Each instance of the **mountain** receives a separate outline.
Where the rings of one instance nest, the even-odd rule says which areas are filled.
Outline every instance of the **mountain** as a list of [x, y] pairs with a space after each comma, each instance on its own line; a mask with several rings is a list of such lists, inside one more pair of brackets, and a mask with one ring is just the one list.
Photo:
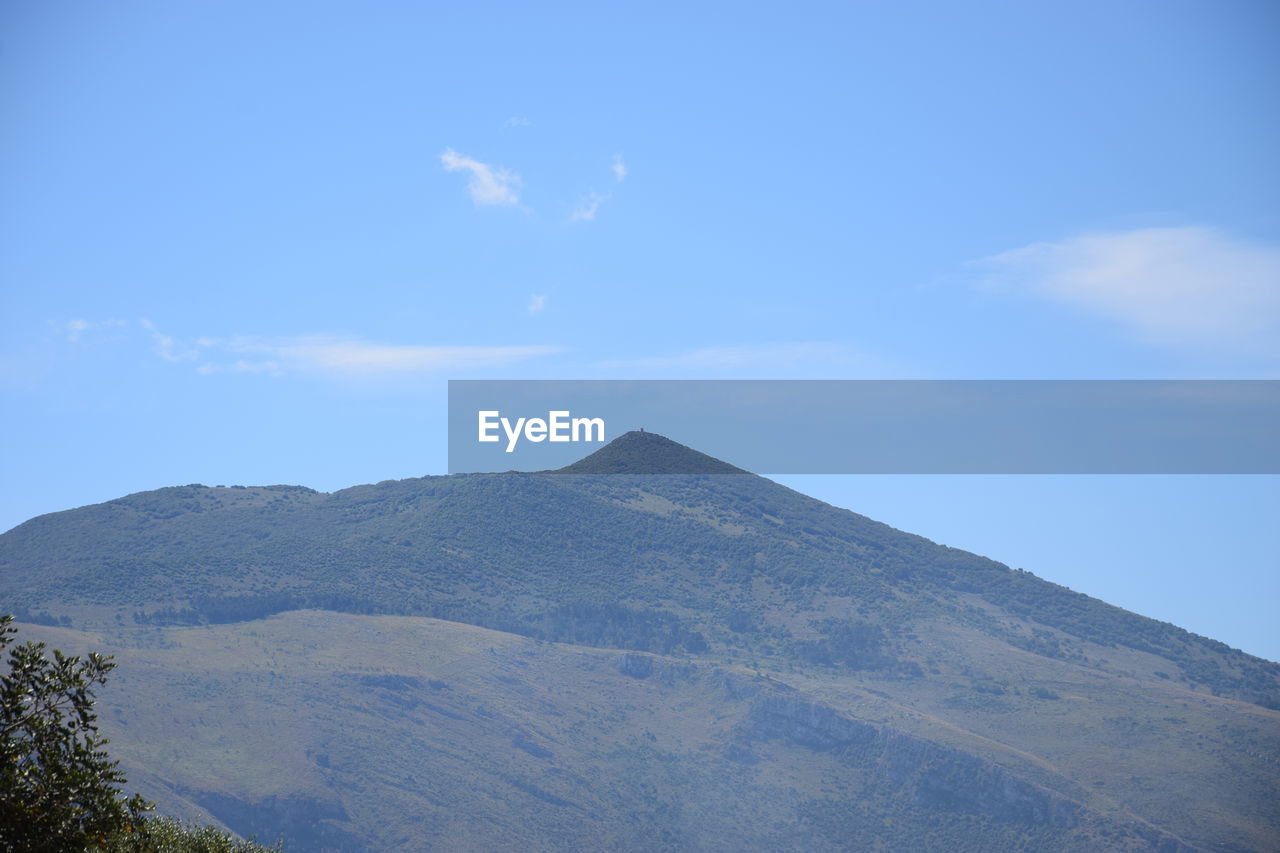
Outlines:
[[812, 499], [654, 434], [634, 432], [558, 472], [458, 475], [391, 481], [326, 494], [295, 486], [166, 488], [34, 519], [0, 536], [0, 605], [37, 624], [24, 629], [67, 651], [104, 649], [121, 662], [102, 698], [104, 727], [133, 782], [165, 808], [310, 850], [621, 849], [1271, 850], [1280, 846], [1280, 665]]
[[654, 433], [639, 431], [627, 432], [599, 450], [553, 473], [565, 474], [744, 474], [748, 472]]

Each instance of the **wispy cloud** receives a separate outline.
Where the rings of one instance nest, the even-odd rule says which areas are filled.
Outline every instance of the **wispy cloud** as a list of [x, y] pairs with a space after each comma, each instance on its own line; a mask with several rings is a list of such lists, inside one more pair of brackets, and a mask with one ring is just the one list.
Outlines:
[[137, 323], [150, 334], [154, 344], [154, 352], [163, 359], [170, 362], [180, 362], [192, 360], [199, 358], [199, 352], [194, 348], [181, 344], [173, 337], [160, 331], [149, 319], [141, 318]]
[[600, 194], [592, 192], [580, 201], [570, 214], [569, 221], [574, 222], [594, 221], [601, 204], [610, 197], [606, 194]]
[[196, 371], [202, 375], [211, 375], [221, 373], [236, 373], [265, 374], [275, 376], [282, 376], [284, 371], [280, 363], [273, 361], [256, 361], [239, 360], [229, 363], [222, 363], [208, 362], [199, 366]]
[[621, 154], [615, 154], [612, 162], [611, 169], [617, 181], [623, 182], [629, 173], [628, 169], [624, 162]]
[[73, 342], [78, 341], [81, 334], [93, 327], [93, 324], [88, 321], [81, 319], [71, 319], [66, 325], [66, 331], [68, 339]]
[[[136, 324], [115, 320], [95, 322], [75, 318], [60, 326], [72, 343], [92, 329], [127, 327], [150, 338], [154, 355], [172, 364], [194, 362], [196, 371], [203, 375], [234, 373], [280, 376], [296, 373], [312, 373], [339, 376], [366, 376], [460, 371], [507, 366], [535, 358], [565, 351], [565, 347], [552, 345], [450, 346], [375, 343], [348, 336], [322, 335], [271, 337], [238, 335], [224, 338], [204, 337], [183, 340], [164, 333], [150, 320], [142, 317]], [[531, 315], [545, 308], [546, 296], [534, 295], [528, 307]]]
[[1208, 227], [1160, 227], [1118, 232], [1085, 234], [1057, 242], [1036, 243], [975, 262], [989, 287], [1028, 290], [1039, 296], [1090, 311], [1128, 325], [1144, 340], [1157, 344], [1206, 346], [1259, 352], [1280, 350], [1280, 248], [1238, 239]]
[[323, 336], [307, 336], [290, 338], [235, 337], [223, 342], [214, 342], [214, 350], [238, 356], [235, 361], [224, 363], [212, 359], [202, 367], [202, 372], [254, 372], [278, 375], [295, 372], [317, 373], [341, 376], [424, 373], [508, 366], [529, 359], [562, 351], [562, 346], [443, 346], [382, 344], [347, 338]]
[[543, 294], [535, 294], [531, 296], [527, 309], [530, 315], [535, 315], [541, 312], [545, 309], [547, 301], [547, 296]]
[[511, 116], [504, 123], [504, 127], [513, 128], [528, 127], [532, 125], [531, 120], [523, 116]]
[[68, 340], [74, 343], [79, 341], [84, 334], [90, 332], [124, 327], [128, 325], [127, 321], [115, 319], [111, 319], [103, 321], [91, 321], [80, 318], [75, 318], [66, 322], [62, 330]]
[[610, 370], [635, 369], [650, 371], [719, 375], [749, 370], [758, 378], [764, 374], [773, 376], [838, 372], [842, 375], [882, 376], [899, 372], [888, 365], [845, 344], [830, 342], [791, 342], [748, 345], [706, 347], [681, 353], [599, 362], [596, 367]]
[[505, 169], [486, 164], [461, 154], [448, 148], [441, 156], [442, 165], [448, 171], [464, 171], [470, 174], [467, 188], [474, 205], [489, 205], [510, 206], [520, 203], [516, 189], [521, 183], [519, 176]]

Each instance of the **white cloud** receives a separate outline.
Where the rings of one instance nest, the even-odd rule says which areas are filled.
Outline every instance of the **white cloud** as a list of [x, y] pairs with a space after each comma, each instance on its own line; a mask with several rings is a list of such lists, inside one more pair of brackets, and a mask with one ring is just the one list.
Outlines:
[[1275, 350], [1280, 339], [1280, 248], [1233, 238], [1216, 229], [1201, 227], [1161, 227], [1119, 232], [1086, 234], [1054, 243], [1036, 243], [974, 262], [986, 273], [985, 284], [999, 288], [1024, 288], [1046, 298], [1085, 309], [1131, 326], [1142, 339], [1157, 344], [1210, 346], [1235, 350]]
[[77, 341], [80, 335], [92, 327], [92, 324], [82, 319], [73, 319], [67, 323], [67, 331], [68, 339], [73, 342]]
[[[235, 336], [228, 338], [201, 337], [186, 341], [162, 333], [150, 319], [141, 318], [135, 327], [123, 321], [92, 322], [79, 319], [68, 321], [64, 327], [71, 340], [91, 329], [126, 326], [142, 329], [151, 338], [155, 355], [170, 363], [198, 362], [195, 370], [202, 375], [234, 373], [278, 376], [304, 372], [346, 376], [368, 376], [382, 374], [407, 374], [503, 367], [534, 358], [564, 351], [564, 347], [547, 345], [509, 346], [449, 346], [380, 344], [349, 337], [320, 335], [272, 338], [255, 336]], [[530, 313], [541, 311], [546, 305], [546, 296], [534, 295], [529, 306]]]
[[615, 154], [613, 160], [611, 170], [615, 176], [618, 182], [622, 182], [628, 176], [629, 172], [624, 162], [621, 154]]
[[547, 297], [543, 294], [533, 294], [527, 308], [529, 314], [533, 315], [541, 312], [546, 308]]
[[191, 360], [198, 357], [199, 353], [192, 348], [180, 345], [172, 336], [160, 332], [152, 322], [144, 317], [138, 320], [140, 326], [149, 332], [154, 342], [154, 350], [162, 359], [172, 362], [179, 362]]
[[594, 221], [601, 204], [608, 199], [609, 195], [603, 195], [592, 192], [579, 202], [568, 218], [570, 222]]
[[113, 319], [102, 321], [90, 321], [80, 318], [75, 318], [70, 320], [65, 324], [64, 331], [68, 340], [73, 343], [78, 342], [83, 334], [90, 331], [124, 327], [128, 325], [126, 321]]
[[447, 149], [441, 156], [442, 165], [448, 171], [467, 171], [470, 175], [467, 189], [475, 205], [493, 205], [508, 206], [518, 204], [519, 199], [515, 188], [522, 184], [519, 176], [500, 167], [494, 167], [458, 153], [452, 149]]
[[281, 376], [284, 372], [279, 362], [272, 361], [254, 362], [238, 360], [229, 364], [207, 363], [199, 366], [196, 371], [202, 375], [210, 375], [218, 373], [245, 373], [266, 374], [274, 376]]
[[596, 367], [607, 369], [688, 372], [712, 374], [749, 370], [758, 378], [763, 374], [776, 375], [804, 373], [812, 378], [815, 373], [829, 374], [835, 371], [845, 378], [851, 374], [880, 377], [901, 373], [899, 369], [841, 343], [821, 342], [794, 342], [750, 345], [706, 347], [678, 354], [599, 362]]
[[349, 376], [435, 372], [505, 366], [563, 350], [557, 346], [500, 346], [482, 347], [379, 344], [353, 339], [319, 336], [276, 339], [236, 337], [222, 344], [221, 348], [235, 355], [248, 356], [228, 365], [210, 365], [204, 372], [258, 372], [280, 374], [297, 371]]
[[532, 123], [527, 117], [519, 116], [512, 116], [505, 121], [505, 126], [511, 128], [524, 127], [528, 127], [532, 125]]

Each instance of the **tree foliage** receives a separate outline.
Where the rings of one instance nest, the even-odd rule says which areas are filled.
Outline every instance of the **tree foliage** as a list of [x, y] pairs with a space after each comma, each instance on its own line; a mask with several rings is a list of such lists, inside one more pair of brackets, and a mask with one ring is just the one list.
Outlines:
[[[114, 853], [235, 853], [266, 850], [259, 845], [239, 841], [211, 827], [187, 828], [169, 818], [146, 818], [152, 805], [137, 795], [126, 798], [119, 788], [126, 778], [103, 748], [108, 740], [97, 733], [93, 689], [104, 684], [115, 664], [110, 657], [91, 652], [85, 659], [55, 650], [47, 654], [45, 644], [28, 642], [10, 650], [7, 670], [0, 678], [0, 851], [39, 853], [87, 850]], [[16, 632], [11, 615], [0, 615], [0, 653], [10, 646]]]
[[102, 845], [89, 848], [89, 853], [268, 853], [281, 850], [279, 846], [267, 848], [252, 841], [239, 840], [228, 834], [210, 826], [187, 826], [172, 818], [156, 815], [145, 820], [108, 838]]
[[[35, 852], [81, 849], [137, 824], [149, 805], [138, 796], [125, 799], [118, 788], [125, 778], [103, 749], [107, 739], [99, 735], [93, 705], [93, 687], [103, 684], [114, 665], [110, 657], [92, 653], [86, 658], [67, 656], [55, 649], [49, 657], [43, 643], [26, 643], [10, 650], [7, 672], [0, 676], [0, 848]], [[15, 633], [11, 616], [0, 616], [0, 652], [9, 646]]]

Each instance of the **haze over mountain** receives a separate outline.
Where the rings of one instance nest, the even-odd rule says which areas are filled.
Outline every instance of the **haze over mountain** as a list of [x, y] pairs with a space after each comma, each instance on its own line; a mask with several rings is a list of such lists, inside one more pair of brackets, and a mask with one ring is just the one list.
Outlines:
[[560, 472], [456, 475], [392, 481], [325, 494], [297, 486], [164, 488], [30, 520], [0, 537], [0, 605], [48, 626], [26, 628], [65, 650], [106, 649], [122, 663], [102, 697], [104, 728], [134, 783], [168, 810], [214, 820], [242, 834], [285, 835], [300, 849], [828, 849], [1265, 850], [1280, 847], [1280, 665], [812, 499], [654, 434], [631, 432]]

